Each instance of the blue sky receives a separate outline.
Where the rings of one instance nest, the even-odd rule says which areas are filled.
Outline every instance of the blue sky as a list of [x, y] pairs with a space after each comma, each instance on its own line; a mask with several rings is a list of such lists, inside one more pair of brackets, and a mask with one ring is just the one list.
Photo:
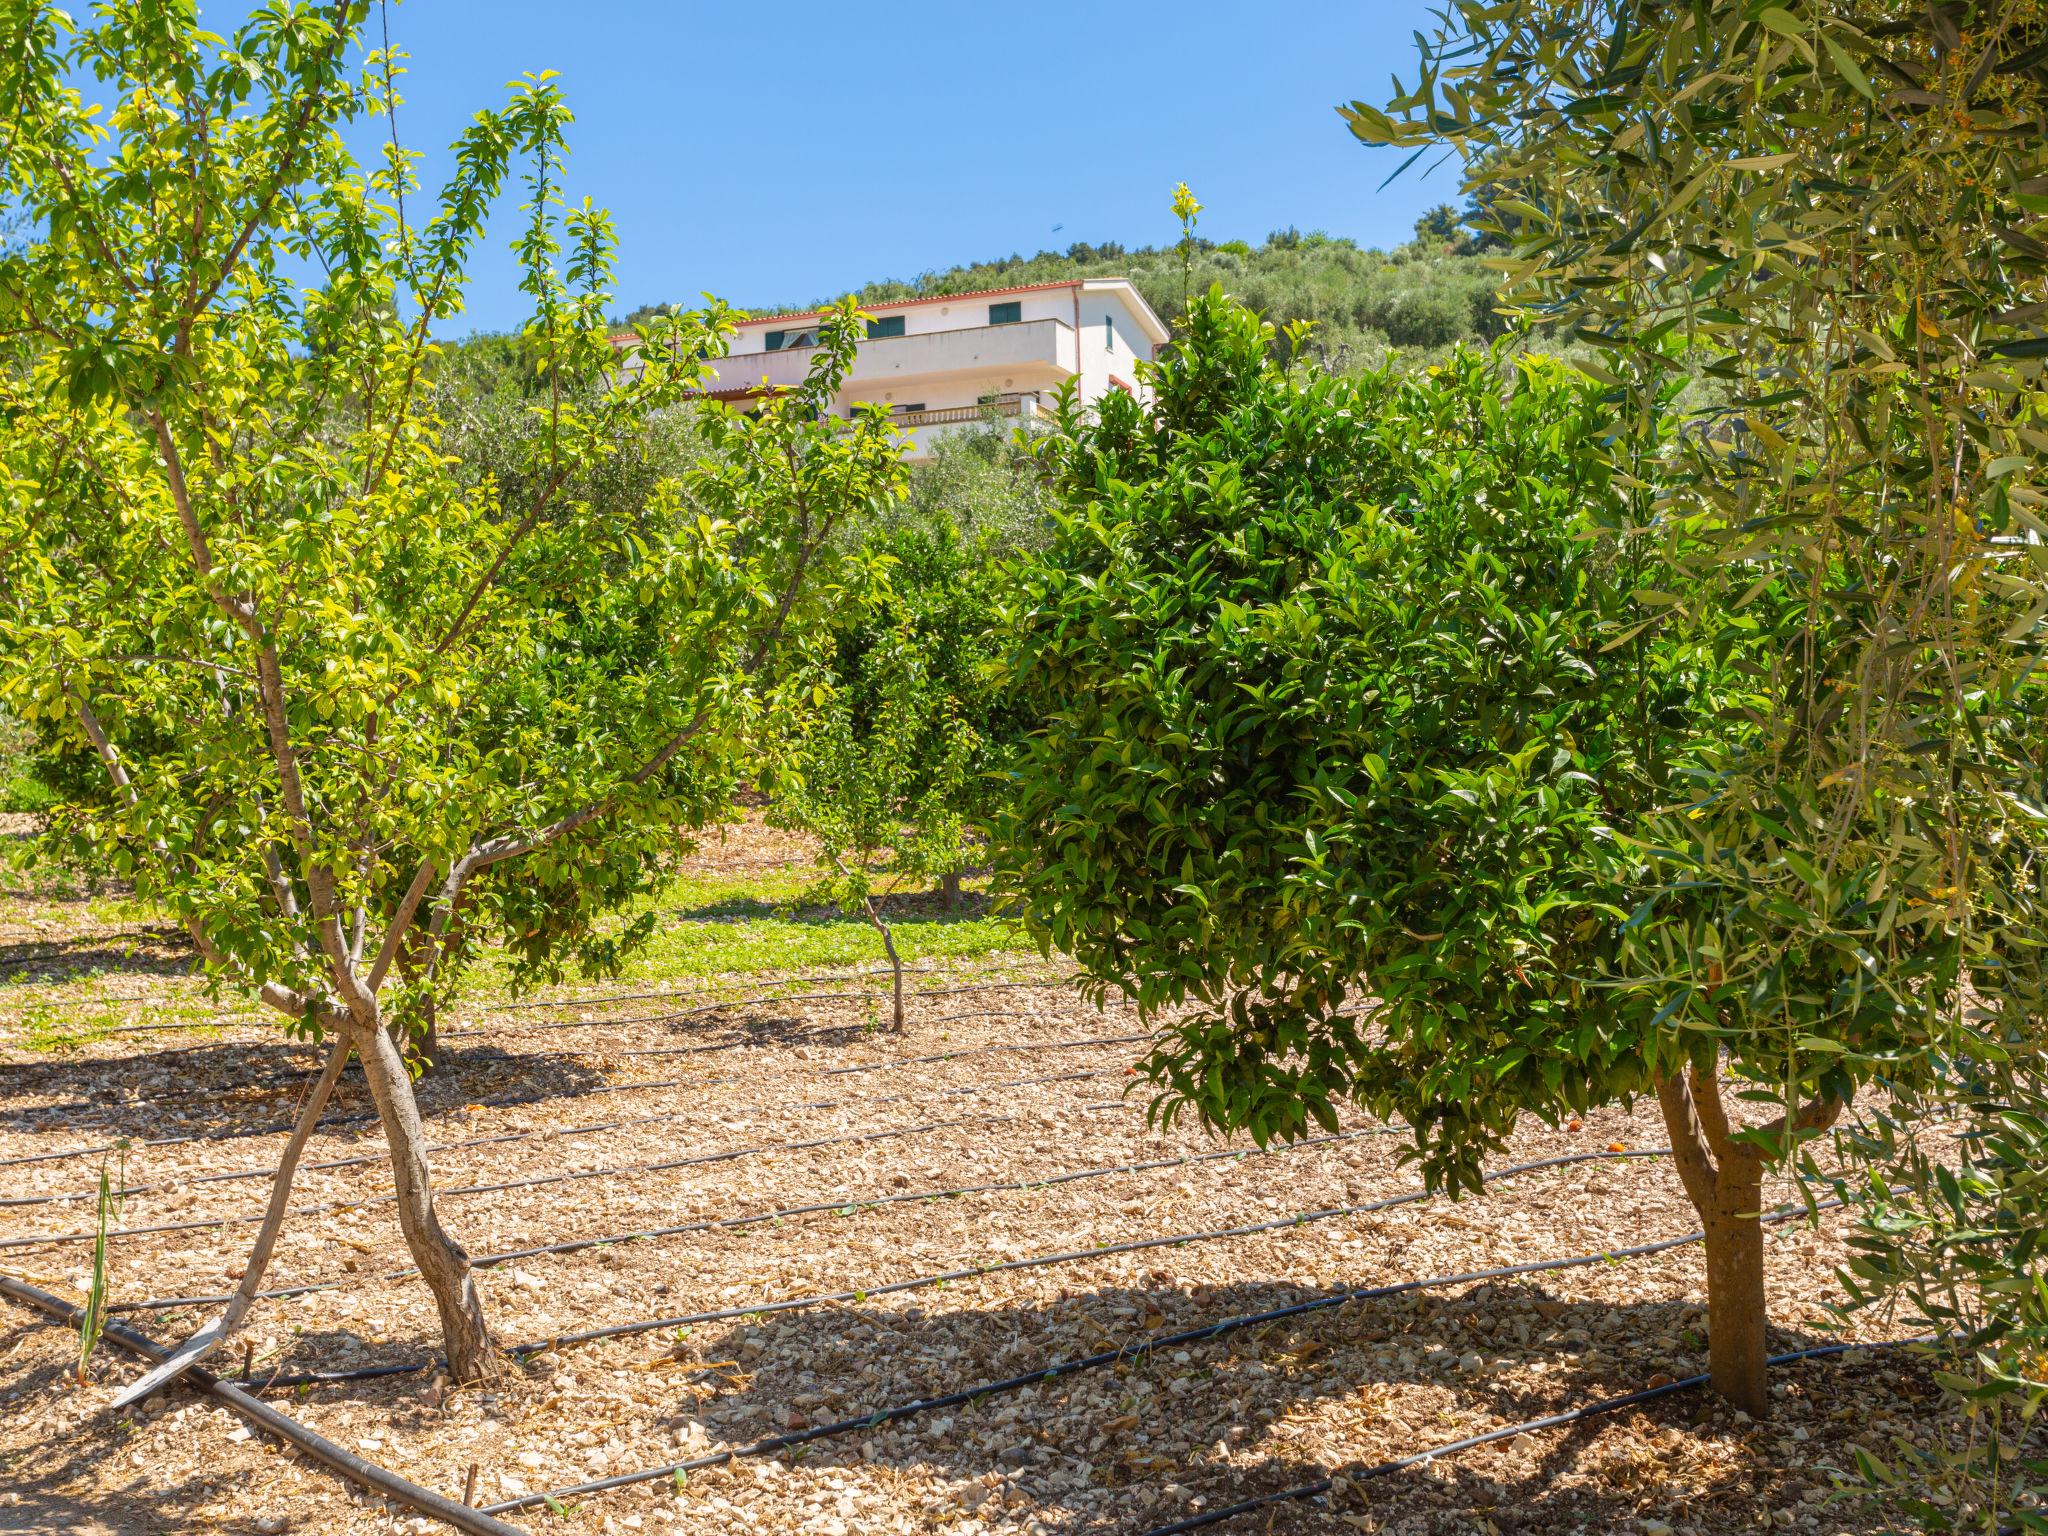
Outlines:
[[[1392, 70], [1413, 79], [1413, 30], [1429, 26], [1426, 4], [1403, 0], [1259, 7], [1205, 0], [967, 4], [657, 3], [653, 0], [406, 0], [389, 11], [393, 42], [412, 53], [399, 131], [429, 157], [422, 171], [431, 190], [449, 162], [443, 152], [478, 106], [503, 101], [505, 82], [523, 71], [555, 68], [576, 114], [568, 189], [612, 209], [621, 237], [619, 307], [713, 292], [748, 307], [829, 297], [865, 281], [1087, 240], [1144, 244], [1173, 238], [1169, 188], [1185, 178], [1205, 204], [1204, 234], [1254, 241], [1287, 224], [1386, 246], [1407, 239], [1422, 208], [1456, 197], [1451, 169], [1376, 190], [1400, 157], [1358, 145], [1332, 111], [1338, 101], [1384, 98]], [[474, 270], [467, 316], [450, 330], [511, 328], [524, 316], [505, 249], [514, 227], [507, 208]], [[219, 27], [235, 5], [203, 12]]]

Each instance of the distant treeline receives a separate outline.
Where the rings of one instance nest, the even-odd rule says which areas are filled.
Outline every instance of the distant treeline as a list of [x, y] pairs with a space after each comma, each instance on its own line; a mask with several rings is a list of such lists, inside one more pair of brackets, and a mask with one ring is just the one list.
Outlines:
[[[1392, 350], [1426, 359], [1460, 342], [1482, 341], [1500, 334], [1506, 326], [1495, 310], [1498, 278], [1481, 260], [1480, 247], [1447, 205], [1418, 220], [1415, 238], [1389, 252], [1361, 247], [1350, 239], [1290, 228], [1273, 232], [1257, 247], [1242, 241], [1195, 241], [1191, 287], [1197, 293], [1217, 282], [1280, 328], [1295, 321], [1314, 322], [1308, 353], [1336, 371], [1377, 364]], [[927, 272], [912, 280], [879, 280], [854, 290], [862, 304], [1088, 277], [1128, 276], [1169, 325], [1183, 310], [1182, 256], [1178, 245], [1129, 247], [1113, 242], [1077, 242], [1062, 252], [1043, 251]], [[664, 311], [668, 306], [648, 304], [620, 318], [626, 325]], [[764, 314], [810, 307], [809, 300], [758, 309]]]

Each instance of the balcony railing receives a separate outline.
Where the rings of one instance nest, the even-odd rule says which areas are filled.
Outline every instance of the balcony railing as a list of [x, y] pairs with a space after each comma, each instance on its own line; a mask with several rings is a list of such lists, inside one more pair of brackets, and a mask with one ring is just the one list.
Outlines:
[[974, 405], [942, 408], [891, 414], [891, 425], [903, 429], [979, 421], [992, 418], [1019, 417], [1035, 418], [1043, 412], [1043, 402], [1037, 392], [1009, 392]]

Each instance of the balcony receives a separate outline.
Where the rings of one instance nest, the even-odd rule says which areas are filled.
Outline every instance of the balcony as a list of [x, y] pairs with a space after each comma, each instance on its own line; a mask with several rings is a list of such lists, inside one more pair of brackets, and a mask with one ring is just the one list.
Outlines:
[[890, 424], [900, 430], [983, 421], [993, 418], [1022, 418], [1028, 421], [1044, 417], [1046, 407], [1036, 392], [1012, 392], [999, 395], [975, 405], [891, 413]]
[[[954, 374], [983, 375], [1002, 370], [1040, 370], [1061, 375], [1072, 373], [1076, 351], [1073, 329], [1067, 322], [1051, 318], [998, 325], [928, 332], [862, 341], [846, 384], [857, 387], [883, 381], [942, 378]], [[768, 352], [738, 354], [715, 360], [718, 390], [791, 388], [803, 381], [818, 348], [804, 347]]]

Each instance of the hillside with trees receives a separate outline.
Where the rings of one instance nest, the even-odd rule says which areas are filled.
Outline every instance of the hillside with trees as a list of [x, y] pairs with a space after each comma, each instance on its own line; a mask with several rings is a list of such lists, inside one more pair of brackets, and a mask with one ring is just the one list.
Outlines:
[[[1301, 320], [1314, 323], [1307, 354], [1337, 372], [1373, 366], [1396, 354], [1405, 360], [1434, 361], [1458, 343], [1492, 339], [1507, 328], [1496, 308], [1498, 278], [1482, 259], [1479, 241], [1447, 204], [1418, 220], [1415, 238], [1389, 251], [1366, 248], [1347, 238], [1289, 228], [1272, 232], [1257, 248], [1243, 241], [1195, 240], [1191, 267], [1184, 270], [1180, 245], [1127, 247], [1114, 241], [970, 263], [902, 279], [871, 280], [852, 294], [863, 305], [1078, 278], [1128, 276], [1161, 317], [1173, 326], [1186, 309], [1186, 295], [1219, 284], [1279, 328]], [[669, 305], [648, 305], [624, 317], [630, 322], [668, 311]], [[764, 313], [811, 308], [812, 300], [763, 306]]]

